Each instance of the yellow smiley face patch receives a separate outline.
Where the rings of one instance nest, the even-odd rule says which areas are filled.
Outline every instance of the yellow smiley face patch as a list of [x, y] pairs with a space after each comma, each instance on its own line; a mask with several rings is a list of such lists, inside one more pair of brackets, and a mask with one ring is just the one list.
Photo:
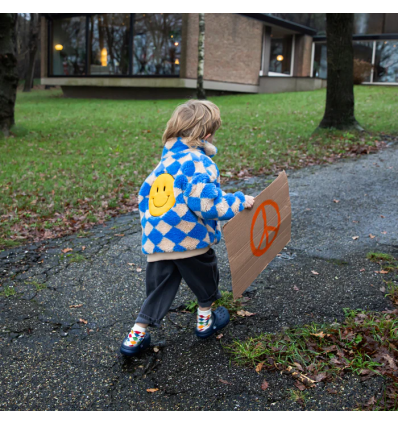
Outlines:
[[149, 211], [152, 216], [159, 216], [165, 213], [171, 209], [174, 205], [176, 201], [174, 194], [174, 178], [169, 174], [165, 173], [158, 176], [155, 180], [151, 188], [149, 195]]

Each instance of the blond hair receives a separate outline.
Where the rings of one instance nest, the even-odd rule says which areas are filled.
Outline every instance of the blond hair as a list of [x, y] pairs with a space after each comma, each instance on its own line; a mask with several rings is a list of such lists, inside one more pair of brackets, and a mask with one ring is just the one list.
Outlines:
[[164, 145], [169, 139], [177, 137], [182, 137], [186, 138], [186, 143], [191, 146], [196, 146], [209, 134], [213, 135], [221, 125], [221, 121], [219, 108], [213, 102], [202, 100], [191, 100], [181, 105], [176, 108], [167, 124], [162, 140]]

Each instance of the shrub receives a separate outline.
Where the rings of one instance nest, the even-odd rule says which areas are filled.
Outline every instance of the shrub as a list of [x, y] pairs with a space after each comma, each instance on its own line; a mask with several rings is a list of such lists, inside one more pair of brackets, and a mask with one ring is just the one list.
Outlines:
[[353, 69], [354, 83], [355, 85], [359, 85], [366, 81], [370, 75], [373, 65], [370, 63], [362, 60], [356, 59], [354, 59], [354, 65]]

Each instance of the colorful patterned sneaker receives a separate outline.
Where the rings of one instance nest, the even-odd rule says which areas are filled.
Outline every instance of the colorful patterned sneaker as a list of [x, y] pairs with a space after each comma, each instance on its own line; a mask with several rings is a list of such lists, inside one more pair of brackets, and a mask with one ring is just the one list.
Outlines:
[[146, 330], [137, 325], [134, 325], [130, 332], [123, 341], [119, 351], [126, 356], [134, 356], [139, 354], [148, 348], [150, 344], [151, 339], [150, 335]]
[[219, 307], [214, 311], [212, 312], [211, 319], [211, 324], [206, 330], [202, 331], [196, 328], [195, 331], [196, 336], [202, 339], [208, 338], [212, 335], [217, 331], [223, 328], [228, 324], [230, 320], [230, 316], [228, 310], [224, 307]]

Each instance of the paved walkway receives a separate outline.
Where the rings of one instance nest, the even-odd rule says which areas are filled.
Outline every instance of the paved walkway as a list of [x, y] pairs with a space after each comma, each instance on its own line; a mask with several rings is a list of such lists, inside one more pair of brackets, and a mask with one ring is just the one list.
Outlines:
[[[244, 339], [249, 336], [279, 330], [283, 327], [312, 322], [330, 322], [343, 319], [343, 307], [382, 310], [393, 306], [380, 290], [381, 277], [373, 272], [379, 269], [364, 258], [370, 250], [398, 254], [398, 146], [392, 146], [379, 153], [353, 161], [344, 161], [324, 167], [314, 167], [290, 173], [289, 180], [293, 213], [292, 241], [280, 257], [276, 258], [249, 289], [247, 294], [251, 299], [245, 308], [257, 314], [252, 317], [233, 320], [220, 340], [197, 341], [193, 333], [196, 316], [179, 312], [178, 308], [194, 297], [184, 284], [161, 328], [151, 334], [160, 351], [151, 350], [140, 358], [125, 362], [116, 352], [144, 298], [146, 258], [140, 252], [140, 228], [137, 214], [122, 216], [92, 230], [91, 235], [84, 238], [73, 236], [51, 241], [46, 245], [36, 244], [0, 253], [0, 291], [16, 291], [16, 296], [0, 297], [0, 410], [50, 409], [69, 410], [91, 409], [112, 410], [190, 409], [231, 410], [300, 410], [303, 406], [290, 399], [288, 389], [294, 389], [292, 377], [268, 372], [257, 374], [254, 370], [233, 365], [223, 347], [234, 338]], [[362, 382], [352, 374], [331, 384], [321, 383], [307, 393], [306, 409], [351, 409], [382, 391], [383, 379], [377, 378]], [[221, 289], [231, 290], [229, 267], [224, 242], [216, 247], [221, 273]], [[254, 178], [229, 187], [243, 186], [247, 194], [258, 194], [267, 184], [266, 179]], [[260, 386], [265, 378], [270, 384], [265, 392]], [[156, 393], [146, 393], [148, 388], [160, 388]], [[337, 394], [329, 394], [330, 387], [337, 389]], [[74, 249], [63, 254], [61, 249]]]

